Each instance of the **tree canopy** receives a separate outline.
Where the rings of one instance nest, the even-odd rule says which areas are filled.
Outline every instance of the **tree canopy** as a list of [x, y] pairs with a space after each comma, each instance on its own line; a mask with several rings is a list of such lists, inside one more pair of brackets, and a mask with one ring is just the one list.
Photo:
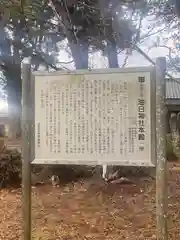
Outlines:
[[[59, 69], [63, 66], [59, 60], [59, 45], [63, 40], [67, 40], [68, 45], [65, 47], [70, 49], [71, 55], [76, 68], [89, 68], [89, 53], [100, 50], [108, 58], [109, 67], [119, 67], [118, 58], [119, 52], [128, 49], [133, 50], [133, 44], [137, 44], [141, 42], [143, 38], [147, 38], [157, 33], [158, 37], [153, 44], [160, 47], [166, 47], [169, 51], [168, 57], [169, 61], [169, 67], [180, 70], [179, 48], [177, 46], [179, 39], [179, 29], [180, 5], [178, 0], [151, 0], [153, 1], [139, 0], [132, 1], [126, 0], [82, 0], [31, 0], [27, 1], [17, 0], [13, 1], [5, 0], [1, 0], [0, 5], [0, 11], [1, 15], [0, 22], [0, 67], [4, 77], [4, 81], [8, 95], [9, 108], [11, 113], [20, 113], [21, 93], [21, 73], [20, 69], [22, 58], [27, 57], [32, 57], [32, 66], [36, 71], [40, 67], [47, 69]], [[147, 28], [145, 35], [142, 29], [143, 22], [147, 22], [150, 18]], [[165, 30], [169, 30], [167, 36], [160, 34]], [[166, 43], [171, 40], [172, 45], [170, 46]]]

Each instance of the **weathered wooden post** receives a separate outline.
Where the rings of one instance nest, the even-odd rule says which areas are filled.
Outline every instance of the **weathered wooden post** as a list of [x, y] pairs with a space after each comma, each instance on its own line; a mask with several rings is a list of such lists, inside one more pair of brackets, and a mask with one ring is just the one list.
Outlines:
[[167, 225], [167, 207], [168, 209], [167, 201], [168, 197], [167, 196], [167, 171], [166, 148], [166, 115], [165, 98], [166, 94], [165, 89], [165, 80], [166, 62], [165, 58], [157, 58], [156, 63], [156, 122], [157, 144], [157, 155], [156, 178], [156, 197], [157, 231], [157, 239], [160, 240], [167, 240], [168, 238]]
[[30, 144], [31, 140], [30, 139], [31, 117], [31, 108], [30, 101], [31, 103], [30, 95], [31, 66], [30, 61], [28, 62], [23, 61], [22, 64], [22, 189], [23, 197], [22, 195], [23, 215], [23, 222], [24, 232], [23, 239], [26, 240], [31, 240], [31, 157]]

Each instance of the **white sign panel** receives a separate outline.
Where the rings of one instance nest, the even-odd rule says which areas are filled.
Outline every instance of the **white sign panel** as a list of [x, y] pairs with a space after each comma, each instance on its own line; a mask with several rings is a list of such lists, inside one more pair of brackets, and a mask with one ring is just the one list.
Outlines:
[[152, 139], [151, 94], [151, 72], [140, 72], [104, 72], [86, 72], [81, 74], [75, 73], [55, 75], [35, 75], [35, 146], [33, 163], [66, 164], [88, 164], [97, 165], [101, 164], [151, 166], [153, 159]]

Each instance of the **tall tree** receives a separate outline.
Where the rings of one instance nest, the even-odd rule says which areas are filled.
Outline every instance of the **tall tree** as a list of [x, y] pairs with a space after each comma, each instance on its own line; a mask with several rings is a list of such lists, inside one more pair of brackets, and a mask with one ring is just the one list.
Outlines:
[[[52, 0], [50, 4], [55, 15], [59, 21], [59, 25], [60, 24], [68, 40], [69, 44], [75, 64], [76, 68], [87, 68], [88, 62], [88, 50], [89, 46], [93, 47], [94, 49], [103, 50], [104, 54], [108, 57], [109, 67], [118, 67], [118, 49], [124, 50], [130, 43], [124, 41], [123, 37], [118, 36], [118, 44], [117, 41], [117, 34], [114, 30], [112, 24], [112, 16], [111, 12], [116, 10], [117, 6], [122, 5], [123, 1], [113, 0], [109, 1], [105, 0], [92, 0], [94, 1], [86, 0], [85, 1], [79, 0], [64, 0], [60, 1], [56, 0]], [[121, 25], [128, 32], [130, 42], [135, 32], [130, 32], [127, 28], [127, 22], [132, 21], [129, 19], [124, 20], [123, 17], [124, 12], [122, 11], [123, 7], [121, 9], [122, 21]]]
[[[8, 108], [10, 124], [10, 129], [11, 137], [17, 136], [20, 132], [21, 103], [21, 62], [24, 57], [32, 56], [32, 65], [36, 70], [40, 64], [46, 66], [50, 66], [57, 69], [54, 57], [43, 51], [43, 47], [42, 45], [47, 43], [47, 37], [53, 37], [50, 30], [46, 35], [45, 26], [45, 18], [43, 19], [44, 10], [40, 18], [34, 22], [33, 21], [32, 16], [28, 19], [23, 7], [18, 2], [13, 5], [3, 5], [1, 0], [1, 8], [0, 33], [0, 66], [1, 70], [4, 75], [6, 82], [5, 89], [7, 92]], [[42, 33], [42, 28], [43, 30], [43, 36]]]

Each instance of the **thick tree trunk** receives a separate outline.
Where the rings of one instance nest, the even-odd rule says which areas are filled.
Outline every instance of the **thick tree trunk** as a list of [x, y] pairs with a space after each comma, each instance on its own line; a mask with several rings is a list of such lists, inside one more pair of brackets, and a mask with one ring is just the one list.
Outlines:
[[9, 90], [8, 93], [8, 108], [9, 126], [9, 132], [8, 137], [11, 138], [19, 138], [21, 135], [21, 96], [20, 98], [19, 94], [13, 94], [13, 90]]
[[71, 50], [72, 56], [75, 64], [75, 68], [77, 69], [81, 69], [82, 65], [82, 62], [80, 50], [80, 46], [77, 44], [73, 43], [69, 41], [69, 45]]
[[7, 81], [7, 92], [8, 98], [7, 96], [8, 103], [8, 107], [9, 127], [9, 137], [11, 138], [15, 138], [20, 137], [21, 133], [21, 70], [19, 65], [18, 68], [16, 64], [16, 71], [11, 71], [15, 73], [16, 74], [5, 73], [5, 74]]
[[88, 65], [89, 53], [89, 48], [88, 43], [82, 42], [81, 49], [82, 64], [82, 69], [88, 69]]
[[8, 126], [9, 124], [8, 133], [8, 137], [11, 138], [16, 138], [20, 136], [21, 130], [21, 123], [20, 125], [21, 119], [21, 71], [20, 64], [12, 63], [12, 65], [10, 60], [6, 62], [7, 69], [6, 67], [3, 72], [6, 79], [7, 103], [8, 101]]
[[[106, 27], [104, 27], [104, 36], [107, 40], [107, 45], [106, 50], [109, 66], [109, 68], [119, 68], [117, 50], [117, 45], [115, 40], [111, 32], [108, 31]], [[117, 0], [109, 0], [111, 1], [105, 0], [99, 0], [99, 4], [102, 20], [104, 26], [109, 25], [112, 27], [112, 16], [111, 12], [115, 10], [115, 8], [119, 5], [119, 1]]]
[[88, 67], [88, 57], [89, 57], [88, 53], [89, 47], [88, 42], [82, 40], [77, 37], [75, 32], [74, 32], [72, 23], [67, 15], [63, 20], [64, 23], [66, 27], [64, 29], [68, 42], [71, 52], [73, 60], [74, 60], [76, 70], [77, 69], [87, 69]]
[[74, 59], [76, 69], [87, 69], [88, 67], [88, 47], [86, 45], [82, 46], [80, 46], [80, 44], [69, 43], [73, 59]]
[[[21, 59], [20, 55], [19, 48], [13, 45], [11, 48], [13, 47], [13, 54], [11, 51], [12, 57], [11, 56], [8, 60], [6, 64], [7, 66], [8, 67], [4, 70], [4, 74], [6, 78], [7, 82], [7, 95], [8, 107], [9, 127], [9, 138], [15, 138], [20, 137], [21, 133], [21, 81]], [[22, 31], [23, 23], [23, 19], [20, 23], [16, 22], [16, 28], [14, 33], [15, 37], [18, 41], [23, 38]]]
[[72, 38], [68, 37], [68, 40], [72, 55], [72, 56], [74, 60], [76, 70], [77, 69], [88, 69], [88, 52], [89, 48], [88, 43], [82, 42], [77, 42], [77, 40]]
[[109, 68], [119, 68], [118, 60], [117, 51], [116, 43], [114, 39], [111, 39], [111, 41], [108, 41], [107, 44], [107, 53], [109, 65]]

